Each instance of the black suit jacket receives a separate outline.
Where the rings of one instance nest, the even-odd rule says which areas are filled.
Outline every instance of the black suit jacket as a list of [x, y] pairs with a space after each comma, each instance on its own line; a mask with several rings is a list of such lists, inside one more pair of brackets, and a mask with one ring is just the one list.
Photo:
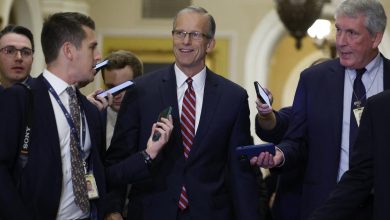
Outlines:
[[[110, 165], [122, 161], [108, 169], [107, 176], [111, 184], [126, 183], [132, 183], [128, 215], [136, 219], [176, 219], [178, 208], [178, 201], [182, 185], [185, 184], [189, 198], [190, 214], [193, 219], [254, 219], [259, 220], [256, 178], [247, 161], [241, 165], [234, 153], [237, 146], [251, 144], [249, 110], [246, 91], [237, 85], [207, 70], [202, 111], [199, 126], [188, 159], [184, 159], [176, 90], [176, 81], [173, 65], [156, 72], [147, 74], [135, 80], [135, 86], [128, 91], [122, 103], [111, 145], [108, 151], [107, 159]], [[174, 129], [168, 143], [159, 154], [150, 170], [146, 167], [143, 157], [138, 153], [144, 149], [151, 133], [152, 124], [156, 122], [159, 113], [168, 106], [173, 106], [172, 116], [174, 121]]]
[[321, 208], [316, 211], [310, 219], [315, 220], [325, 220], [323, 219], [340, 220], [351, 219], [351, 216], [358, 211], [360, 204], [370, 197], [373, 188], [374, 190], [374, 214], [373, 219], [378, 220], [389, 219], [390, 189], [390, 179], [388, 162], [390, 153], [390, 144], [389, 140], [390, 132], [390, 91], [385, 91], [368, 99], [362, 117], [358, 136], [352, 151], [351, 168], [343, 176], [329, 198]]
[[[33, 111], [33, 125], [31, 131], [31, 143], [28, 154], [28, 162], [20, 175], [20, 185], [19, 189], [16, 188], [12, 177], [12, 173], [22, 144], [22, 135], [25, 128], [27, 111], [28, 90], [19, 85], [17, 85], [3, 91], [0, 108], [0, 114], [2, 118], [0, 125], [0, 213], [1, 219], [23, 219], [50, 220], [55, 219], [58, 210], [61, 193], [62, 183], [62, 171], [60, 147], [58, 133], [53, 109], [47, 88], [43, 81], [42, 75], [36, 79], [32, 79], [30, 83], [33, 95], [34, 108]], [[101, 140], [102, 136], [98, 110], [83, 96], [78, 93], [85, 112], [90, 133], [92, 147], [90, 156], [93, 163], [93, 170], [97, 182], [100, 198], [104, 197], [105, 191], [105, 185], [104, 170], [98, 150], [102, 142]], [[102, 219], [102, 213], [99, 213], [99, 219]], [[96, 206], [100, 200], [94, 201]]]
[[[298, 85], [294, 100], [293, 111], [287, 135], [279, 146], [285, 154], [285, 163], [282, 169], [287, 169], [294, 168], [296, 164], [307, 159], [303, 188], [302, 205], [302, 215], [303, 219], [307, 219], [314, 209], [320, 206], [329, 195], [336, 185], [339, 168], [342, 129], [343, 107], [343, 103], [345, 68], [340, 64], [339, 59], [335, 59], [311, 67], [302, 72]], [[390, 89], [390, 61], [383, 57], [383, 61], [384, 89]], [[306, 148], [299, 144], [303, 141], [306, 142]]]

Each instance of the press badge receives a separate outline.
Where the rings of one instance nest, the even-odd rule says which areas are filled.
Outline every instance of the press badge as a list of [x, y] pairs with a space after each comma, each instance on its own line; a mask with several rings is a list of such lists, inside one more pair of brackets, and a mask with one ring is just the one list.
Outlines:
[[99, 198], [98, 190], [96, 182], [93, 174], [91, 173], [89, 173], [85, 175], [87, 187], [88, 196], [90, 200]]
[[358, 128], [360, 126], [360, 122], [361, 118], [364, 108], [365, 107], [360, 107], [353, 109], [353, 111], [357, 124]]

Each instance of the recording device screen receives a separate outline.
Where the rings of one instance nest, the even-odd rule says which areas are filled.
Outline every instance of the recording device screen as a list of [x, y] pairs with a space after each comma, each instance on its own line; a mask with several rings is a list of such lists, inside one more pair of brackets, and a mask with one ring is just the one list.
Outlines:
[[118, 94], [129, 87], [130, 86], [134, 84], [132, 81], [125, 81], [125, 82], [114, 87], [101, 93], [97, 94], [97, 96], [101, 97], [106, 98], [108, 94], [112, 94], [114, 96]]
[[261, 101], [261, 102], [270, 106], [271, 106], [271, 102], [266, 92], [265, 91], [257, 81], [255, 81], [254, 84], [256, 90], [257, 96]]
[[98, 72], [107, 65], [109, 61], [108, 60], [104, 60], [104, 61], [97, 63], [94, 68], [96, 70], [96, 74]]

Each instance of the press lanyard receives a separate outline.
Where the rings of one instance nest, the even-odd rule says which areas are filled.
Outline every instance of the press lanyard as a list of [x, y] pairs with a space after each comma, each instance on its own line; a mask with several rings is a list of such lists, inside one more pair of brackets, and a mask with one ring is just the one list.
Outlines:
[[70, 128], [71, 133], [74, 137], [76, 140], [78, 148], [81, 153], [82, 159], [84, 161], [85, 152], [83, 150], [85, 142], [86, 130], [86, 126], [84, 110], [80, 104], [80, 110], [82, 118], [82, 144], [81, 146], [79, 135], [70, 114], [65, 107], [60, 99], [60, 98], [51, 85], [44, 77], [44, 81], [49, 91], [53, 96], [59, 105], [65, 116], [67, 121]]

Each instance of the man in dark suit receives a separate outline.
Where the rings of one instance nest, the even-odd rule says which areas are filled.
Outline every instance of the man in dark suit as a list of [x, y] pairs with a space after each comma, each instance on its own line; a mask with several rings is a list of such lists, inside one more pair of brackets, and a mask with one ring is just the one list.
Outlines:
[[367, 104], [363, 113], [359, 133], [352, 151], [351, 163], [351, 167], [343, 176], [325, 203], [311, 216], [310, 220], [345, 220], [350, 219], [359, 209], [360, 204], [370, 198], [371, 194], [374, 193], [374, 213], [371, 219], [380, 220], [389, 218], [390, 191], [389, 189], [390, 181], [388, 166], [388, 156], [390, 153], [389, 134], [390, 117], [389, 113], [390, 109], [390, 91], [385, 91], [368, 99]]
[[[0, 219], [34, 219], [38, 220], [67, 219], [103, 219], [103, 210], [98, 210], [100, 199], [104, 197], [105, 191], [104, 169], [100, 159], [99, 150], [103, 142], [98, 110], [74, 87], [78, 82], [87, 80], [94, 76], [93, 66], [101, 57], [100, 53], [97, 48], [97, 42], [94, 30], [94, 21], [81, 13], [57, 13], [51, 16], [44, 22], [41, 37], [41, 41], [47, 67], [38, 78], [31, 81], [31, 91], [18, 85], [4, 91], [0, 102], [8, 105], [0, 105], [0, 114], [2, 118], [0, 128]], [[96, 183], [92, 194], [99, 194], [99, 199], [94, 196], [88, 197], [86, 180]], [[25, 136], [24, 132], [29, 113], [31, 113], [31, 128], [30, 136]], [[17, 161], [22, 155], [27, 155], [27, 163], [24, 167]], [[30, 145], [24, 145], [30, 137]], [[23, 154], [21, 150], [23, 144]]]
[[[349, 167], [349, 149], [355, 140], [354, 133], [349, 133], [356, 130], [364, 104], [365, 99], [390, 87], [390, 62], [379, 53], [378, 46], [382, 39], [386, 24], [386, 14], [379, 1], [353, 0], [345, 0], [338, 6], [335, 17], [336, 35], [336, 47], [340, 58], [316, 65], [303, 71], [300, 78], [294, 100], [290, 125], [286, 137], [279, 145], [275, 156], [265, 153], [251, 160], [252, 164], [257, 164], [266, 168], [278, 166], [278, 170], [287, 170], [306, 160], [306, 167], [303, 188], [301, 208], [302, 219], [307, 219], [312, 212], [324, 202], [342, 175]], [[362, 204], [361, 213], [356, 213], [358, 217], [364, 218], [371, 215], [369, 207]], [[307, 145], [299, 145], [303, 140]], [[365, 71], [354, 71], [365, 68]], [[363, 86], [364, 92], [361, 92]]]
[[0, 82], [3, 88], [7, 88], [18, 82], [24, 82], [28, 84], [31, 80], [30, 73], [33, 61], [34, 45], [33, 35], [29, 29], [25, 27], [16, 25], [7, 25], [4, 29], [0, 31]]
[[[241, 145], [251, 144], [249, 110], [246, 91], [239, 86], [217, 75], [207, 68], [205, 64], [206, 54], [212, 51], [215, 45], [215, 22], [212, 16], [203, 8], [191, 6], [180, 11], [174, 19], [172, 32], [175, 63], [166, 68], [145, 75], [135, 80], [135, 86], [127, 92], [121, 107], [107, 159], [112, 166], [108, 168], [107, 177], [111, 184], [132, 183], [128, 213], [128, 217], [132, 219], [231, 219], [260, 219], [258, 211], [258, 194], [256, 190], [256, 178], [247, 160], [241, 163], [235, 155], [235, 148]], [[168, 106], [172, 106], [173, 129], [169, 142], [159, 151], [150, 156], [144, 149], [150, 136], [150, 128], [161, 111]]]

